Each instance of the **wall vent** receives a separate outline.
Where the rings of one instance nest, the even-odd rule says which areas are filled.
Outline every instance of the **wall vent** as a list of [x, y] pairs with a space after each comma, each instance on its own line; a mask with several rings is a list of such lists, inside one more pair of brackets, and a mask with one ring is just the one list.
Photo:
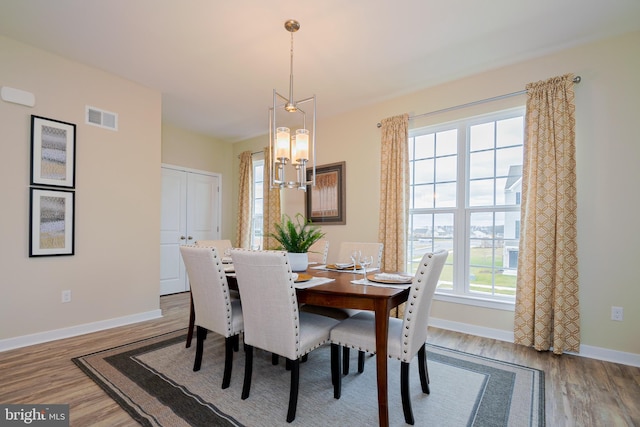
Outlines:
[[112, 130], [118, 130], [118, 117], [117, 113], [110, 112], [93, 107], [89, 106], [86, 106], [86, 123], [92, 125]]

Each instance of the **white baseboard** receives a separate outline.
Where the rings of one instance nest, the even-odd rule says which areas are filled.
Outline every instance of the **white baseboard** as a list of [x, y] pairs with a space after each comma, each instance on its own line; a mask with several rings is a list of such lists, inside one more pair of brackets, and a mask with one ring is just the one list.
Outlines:
[[0, 340], [0, 352], [41, 343], [67, 338], [103, 330], [126, 325], [154, 319], [162, 317], [162, 311], [159, 309], [151, 311], [95, 322], [33, 334]]
[[[513, 332], [490, 328], [482, 327], [475, 325], [435, 318], [431, 317], [429, 320], [429, 325], [434, 327], [472, 335], [514, 343], [514, 336]], [[580, 353], [569, 353], [574, 355], [584, 357], [632, 366], [640, 367], [640, 354], [636, 354], [587, 345], [580, 345]]]

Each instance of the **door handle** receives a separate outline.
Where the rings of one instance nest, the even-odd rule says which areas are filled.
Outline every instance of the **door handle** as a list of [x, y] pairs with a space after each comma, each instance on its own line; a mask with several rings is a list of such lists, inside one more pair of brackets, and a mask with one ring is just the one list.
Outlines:
[[187, 238], [184, 236], [180, 236], [180, 240], [184, 240]]
[[192, 236], [187, 236], [189, 237], [186, 239], [191, 240], [194, 238]]

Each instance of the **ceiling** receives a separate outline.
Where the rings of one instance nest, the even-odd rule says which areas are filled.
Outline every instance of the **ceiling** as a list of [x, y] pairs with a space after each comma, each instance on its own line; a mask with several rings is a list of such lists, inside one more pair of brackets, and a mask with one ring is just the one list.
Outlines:
[[266, 133], [273, 89], [287, 96], [289, 88], [290, 33], [283, 28], [284, 21], [291, 18], [298, 20], [302, 27], [294, 36], [294, 96], [295, 100], [317, 95], [319, 120], [403, 94], [494, 68], [599, 39], [640, 29], [640, 0], [490, 0], [314, 0], [0, 0], [0, 34], [126, 78], [161, 92], [163, 121], [231, 143]]

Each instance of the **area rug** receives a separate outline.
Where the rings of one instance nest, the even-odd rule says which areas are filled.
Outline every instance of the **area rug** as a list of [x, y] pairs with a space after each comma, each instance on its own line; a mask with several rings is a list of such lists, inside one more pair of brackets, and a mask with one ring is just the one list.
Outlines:
[[[211, 332], [206, 340], [201, 371], [192, 372], [196, 344], [185, 349], [186, 331], [181, 330], [72, 359], [74, 363], [101, 387], [137, 421], [144, 426], [263, 426], [267, 427], [291, 425], [305, 426], [369, 426], [378, 424], [375, 356], [367, 357], [364, 373], [357, 374], [357, 352], [352, 352], [351, 371], [342, 381], [342, 397], [334, 400], [330, 374], [330, 349], [328, 345], [313, 351], [300, 369], [300, 385], [296, 419], [290, 425], [285, 421], [289, 394], [290, 372], [285, 370], [283, 358], [277, 367], [272, 365], [270, 353], [255, 350], [251, 393], [247, 400], [240, 399], [244, 370], [244, 354], [241, 348], [234, 356], [231, 387], [221, 390], [225, 340]], [[421, 391], [415, 358], [410, 370], [411, 398], [416, 425], [445, 426], [544, 426], [544, 371], [460, 352], [433, 345], [427, 345], [427, 355], [431, 394], [425, 395]], [[400, 366], [398, 361], [389, 359], [389, 421], [391, 426], [405, 426], [400, 395]]]

